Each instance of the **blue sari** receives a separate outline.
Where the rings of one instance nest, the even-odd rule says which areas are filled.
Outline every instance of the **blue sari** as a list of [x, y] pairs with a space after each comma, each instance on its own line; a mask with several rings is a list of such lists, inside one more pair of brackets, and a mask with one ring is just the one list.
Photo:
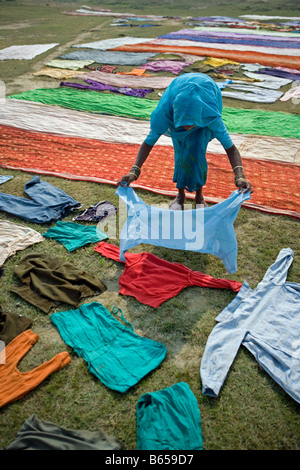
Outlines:
[[[218, 139], [225, 149], [230, 148], [233, 144], [222, 118], [222, 97], [220, 89], [215, 81], [207, 75], [199, 73], [186, 73], [174, 79], [164, 93], [156, 109], [152, 112], [150, 124], [151, 130], [144, 142], [150, 145], [154, 145], [160, 136], [164, 134], [171, 137], [174, 149], [175, 166], [173, 178], [177, 188], [184, 188], [191, 193], [205, 185], [207, 177], [207, 169], [206, 152], [208, 143], [214, 138]], [[183, 126], [196, 126], [187, 132]]]

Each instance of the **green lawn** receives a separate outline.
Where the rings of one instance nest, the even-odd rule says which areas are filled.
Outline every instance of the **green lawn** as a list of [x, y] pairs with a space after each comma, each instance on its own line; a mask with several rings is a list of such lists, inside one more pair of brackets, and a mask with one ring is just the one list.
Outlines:
[[[3, 311], [17, 312], [33, 319], [32, 331], [39, 334], [39, 340], [17, 366], [23, 372], [32, 369], [62, 351], [69, 351], [72, 361], [64, 369], [51, 375], [38, 387], [21, 399], [0, 409], [0, 449], [12, 442], [25, 420], [35, 413], [40, 420], [47, 420], [66, 428], [96, 430], [101, 429], [122, 441], [126, 450], [134, 450], [136, 446], [136, 403], [143, 393], [159, 390], [181, 381], [189, 384], [198, 402], [202, 420], [202, 430], [205, 450], [300, 450], [300, 407], [258, 364], [254, 357], [241, 346], [217, 399], [202, 396], [199, 370], [201, 358], [209, 335], [216, 324], [215, 318], [235, 296], [234, 292], [196, 287], [189, 287], [156, 309], [142, 304], [133, 298], [118, 295], [118, 280], [124, 268], [120, 263], [102, 257], [94, 251], [93, 244], [70, 253], [60, 244], [48, 238], [42, 243], [32, 246], [7, 259], [3, 267], [5, 272], [0, 279], [0, 301]], [[88, 371], [86, 363], [64, 343], [48, 316], [10, 292], [10, 288], [17, 283], [14, 268], [25, 254], [32, 252], [45, 253], [63, 258], [102, 279], [108, 289], [102, 295], [86, 299], [85, 302], [98, 301], [110, 310], [115, 306], [120, 307], [126, 318], [133, 324], [135, 332], [165, 344], [169, 353], [161, 365], [125, 394], [112, 391], [106, 387]], [[282, 216], [274, 216], [242, 208], [235, 223], [238, 246], [238, 269], [234, 275], [228, 275], [220, 259], [213, 256], [140, 245], [135, 251], [149, 251], [166, 260], [180, 263], [213, 276], [246, 281], [254, 288], [274, 261], [282, 248], [291, 247], [296, 254], [287, 280], [300, 282], [300, 249], [298, 220]], [[79, 36], [86, 42], [121, 35], [150, 36], [182, 28], [183, 22], [172, 23], [170, 19], [162, 26], [151, 28], [110, 28], [111, 19], [69, 16], [62, 13], [80, 7], [82, 2], [11, 2], [0, 2], [0, 49], [15, 44], [25, 44], [41, 42], [59, 42], [60, 51], [68, 52]], [[223, 15], [235, 17], [240, 14], [299, 15], [298, 2], [258, 2], [248, 1], [239, 6], [235, 2], [212, 0], [207, 7], [204, 2], [153, 1], [149, 0], [147, 6], [140, 2], [89, 2], [88, 4], [125, 12], [174, 16], [198, 16]], [[47, 78], [36, 80], [30, 75], [43, 66], [45, 61], [56, 57], [56, 51], [50, 51], [30, 61], [0, 61], [0, 79], [4, 80], [10, 93], [18, 93], [43, 82], [45, 86], [57, 86], [58, 82]], [[118, 206], [118, 199], [113, 186], [88, 182], [73, 181], [56, 177], [41, 176], [43, 179], [62, 189], [87, 207], [101, 200], [109, 200]], [[31, 179], [32, 174], [0, 168], [0, 174], [15, 176], [1, 187], [1, 191], [22, 196], [25, 183]], [[149, 204], [167, 203], [170, 198], [138, 189], [138, 194]], [[41, 225], [24, 222], [41, 233], [46, 232], [50, 224]], [[24, 224], [20, 219], [0, 211], [0, 218]], [[62, 305], [52, 311], [67, 310], [70, 306]], [[298, 113], [297, 109], [290, 107], [289, 112]], [[72, 221], [71, 215], [63, 220]], [[225, 105], [232, 106], [232, 100]], [[118, 239], [110, 241], [118, 244]], [[267, 109], [278, 110], [271, 106]]]

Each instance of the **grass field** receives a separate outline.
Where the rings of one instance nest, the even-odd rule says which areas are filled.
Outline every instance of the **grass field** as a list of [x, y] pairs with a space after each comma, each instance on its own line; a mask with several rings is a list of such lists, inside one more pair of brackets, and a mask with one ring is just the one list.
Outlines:
[[[3, 311], [17, 312], [33, 319], [32, 331], [39, 334], [39, 340], [17, 366], [23, 372], [32, 369], [62, 351], [68, 351], [73, 360], [64, 369], [51, 375], [39, 386], [21, 399], [0, 409], [0, 449], [12, 442], [25, 420], [35, 413], [39, 419], [51, 421], [66, 428], [96, 430], [101, 429], [123, 442], [125, 450], [134, 450], [136, 446], [136, 403], [143, 393], [159, 390], [181, 381], [189, 384], [198, 402], [202, 420], [202, 430], [205, 450], [300, 450], [300, 407], [258, 364], [253, 356], [241, 346], [217, 399], [202, 396], [199, 368], [206, 342], [216, 323], [215, 318], [236, 295], [231, 291], [189, 287], [156, 309], [142, 304], [130, 297], [119, 296], [118, 280], [124, 268], [121, 264], [104, 258], [95, 252], [93, 243], [70, 253], [60, 243], [47, 239], [42, 243], [29, 247], [6, 260], [0, 280], [0, 301]], [[14, 268], [24, 255], [33, 252], [45, 253], [65, 259], [100, 278], [107, 286], [107, 291], [99, 296], [88, 298], [83, 302], [98, 301], [110, 310], [115, 306], [119, 307], [134, 327], [135, 332], [165, 344], [168, 351], [167, 356], [160, 366], [125, 394], [121, 394], [108, 389], [88, 371], [86, 363], [64, 343], [48, 316], [10, 292], [10, 288], [17, 283]], [[13, 1], [0, 3], [0, 49], [15, 44], [32, 44], [40, 42], [58, 42], [60, 47], [29, 61], [0, 61], [0, 79], [5, 82], [8, 95], [35, 88], [57, 86], [58, 82], [52, 79], [32, 76], [32, 72], [39, 70], [45, 62], [71, 49], [71, 44], [126, 35], [154, 37], [181, 28], [184, 21], [167, 20], [163, 25], [150, 28], [116, 28], [110, 26], [112, 18], [69, 16], [62, 13], [80, 7], [82, 2], [36, 2]], [[300, 282], [300, 256], [299, 221], [285, 216], [274, 216], [243, 208], [239, 213], [235, 225], [238, 247], [238, 270], [231, 277], [226, 271], [221, 261], [214, 256], [140, 245], [135, 251], [149, 251], [166, 260], [180, 263], [213, 276], [246, 281], [254, 288], [274, 261], [282, 248], [291, 247], [296, 254], [288, 276], [289, 281]], [[115, 2], [106, 0], [102, 2], [88, 2], [88, 6], [99, 6], [125, 12], [164, 15], [175, 17], [192, 16], [259, 14], [290, 16], [300, 16], [298, 1], [277, 2], [245, 1], [240, 5], [233, 1], [212, 0], [209, 4], [197, 1], [165, 1], [151, 0], [144, 2], [127, 1]], [[74, 181], [44, 175], [42, 179], [62, 189], [87, 207], [101, 200], [108, 200], [119, 206], [114, 186], [89, 182]], [[19, 196], [23, 195], [24, 184], [31, 179], [32, 174], [0, 168], [0, 174], [15, 176], [1, 187], [1, 191]], [[138, 194], [149, 204], [168, 203], [170, 198], [137, 189]], [[51, 224], [42, 225], [27, 223], [25, 224], [44, 234]], [[17, 223], [24, 223], [17, 218], [0, 211], [0, 218]], [[288, 112], [299, 113], [299, 109], [290, 102]], [[69, 306], [61, 305], [52, 311], [67, 310]], [[263, 109], [277, 110], [281, 104], [276, 104]], [[226, 105], [233, 105], [233, 100], [223, 100]], [[248, 106], [234, 101], [235, 106]], [[63, 220], [72, 221], [72, 215]], [[118, 239], [111, 242], [118, 244]]]

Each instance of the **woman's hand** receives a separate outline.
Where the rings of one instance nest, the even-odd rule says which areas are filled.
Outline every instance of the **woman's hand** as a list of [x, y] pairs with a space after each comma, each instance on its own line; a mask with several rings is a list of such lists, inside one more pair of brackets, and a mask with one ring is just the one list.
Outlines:
[[117, 182], [117, 186], [121, 185], [122, 186], [126, 185], [128, 186], [134, 181], [137, 179], [135, 175], [131, 173], [128, 174], [124, 176]]
[[238, 188], [240, 193], [243, 191], [253, 193], [253, 189], [251, 183], [243, 178], [239, 178], [241, 179], [237, 179], [236, 184], [236, 185]]

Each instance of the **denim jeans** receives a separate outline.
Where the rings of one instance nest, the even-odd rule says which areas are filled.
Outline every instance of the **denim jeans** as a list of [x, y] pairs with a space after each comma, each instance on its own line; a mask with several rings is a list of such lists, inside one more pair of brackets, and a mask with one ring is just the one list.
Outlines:
[[47, 182], [40, 180], [39, 176], [35, 176], [25, 185], [24, 192], [30, 198], [20, 197], [0, 192], [0, 210], [19, 217], [39, 224], [43, 223], [56, 221], [68, 215], [72, 210], [80, 208], [81, 204], [63, 191]]

